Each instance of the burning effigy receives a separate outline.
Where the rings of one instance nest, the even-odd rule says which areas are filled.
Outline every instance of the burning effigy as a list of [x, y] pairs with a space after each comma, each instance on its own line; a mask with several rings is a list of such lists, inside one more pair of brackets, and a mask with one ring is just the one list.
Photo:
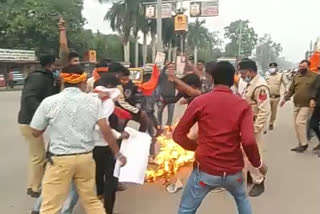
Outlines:
[[171, 133], [165, 133], [158, 137], [157, 140], [160, 146], [160, 152], [156, 155], [155, 160], [155, 165], [150, 165], [146, 173], [146, 182], [153, 182], [159, 179], [163, 179], [167, 181], [178, 172], [180, 168], [184, 166], [193, 162], [194, 160], [194, 152], [192, 152], [185, 150], [180, 146], [174, 142], [172, 138]]

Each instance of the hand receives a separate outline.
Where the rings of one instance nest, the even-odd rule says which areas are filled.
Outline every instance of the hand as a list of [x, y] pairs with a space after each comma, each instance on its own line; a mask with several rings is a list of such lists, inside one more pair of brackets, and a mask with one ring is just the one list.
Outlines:
[[309, 103], [310, 108], [313, 110], [316, 106], [316, 101], [313, 99], [311, 99]]
[[124, 131], [121, 133], [121, 139], [127, 139], [131, 136], [130, 135], [128, 132]]
[[59, 32], [60, 31], [64, 31], [65, 29], [65, 22], [63, 18], [61, 16], [58, 23]]
[[98, 96], [101, 100], [105, 100], [109, 98], [109, 94], [105, 92], [99, 92]]
[[280, 104], [280, 107], [283, 107], [286, 102], [286, 100], [282, 100]]
[[266, 176], [266, 175], [268, 171], [268, 167], [263, 163], [261, 167], [259, 169], [260, 173], [265, 176]]
[[127, 158], [124, 156], [122, 156], [118, 159], [121, 163], [121, 167], [125, 166], [127, 162]]

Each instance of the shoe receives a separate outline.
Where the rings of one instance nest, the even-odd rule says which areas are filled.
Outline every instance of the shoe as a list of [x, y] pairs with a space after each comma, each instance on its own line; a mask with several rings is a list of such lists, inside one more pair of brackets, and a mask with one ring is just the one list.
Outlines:
[[317, 151], [320, 150], [320, 144], [317, 145], [317, 146], [313, 148], [313, 151]]
[[32, 210], [30, 214], [40, 214], [40, 212], [36, 211], [33, 210], [33, 212]]
[[250, 191], [248, 195], [251, 197], [257, 197], [261, 195], [263, 193], [264, 193], [265, 190], [264, 179], [263, 182], [259, 184], [254, 184], [254, 185]]
[[274, 127], [271, 123], [269, 126], [269, 130], [272, 130], [270, 131], [274, 130]]
[[291, 149], [291, 151], [295, 151], [299, 150], [301, 146], [297, 146], [297, 147]]
[[302, 153], [307, 150], [308, 146], [309, 145], [304, 145], [306, 146], [301, 146], [295, 151], [298, 153]]
[[30, 188], [28, 188], [27, 191], [27, 195], [31, 196], [33, 198], [39, 198], [41, 194], [41, 192], [36, 192], [34, 191]]

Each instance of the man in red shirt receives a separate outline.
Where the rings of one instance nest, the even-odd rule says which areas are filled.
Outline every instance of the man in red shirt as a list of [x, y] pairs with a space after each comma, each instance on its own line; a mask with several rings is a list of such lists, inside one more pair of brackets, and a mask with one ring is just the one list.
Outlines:
[[[251, 108], [246, 101], [233, 94], [230, 88], [234, 83], [234, 78], [235, 68], [228, 62], [220, 62], [215, 65], [214, 64], [208, 68], [214, 80], [214, 90], [211, 92], [198, 97], [190, 104], [173, 133], [173, 138], [179, 145], [188, 150], [195, 151], [196, 161], [197, 166], [192, 173], [185, 189], [179, 209], [178, 214], [195, 214], [203, 199], [211, 190], [222, 187], [229, 191], [234, 198], [237, 205], [239, 214], [252, 214], [251, 206], [247, 197], [242, 170], [244, 165], [242, 149], [254, 167], [259, 168], [262, 174], [265, 174], [266, 168], [262, 163], [254, 135], [253, 120], [253, 114]], [[187, 136], [190, 129], [197, 121], [199, 126], [198, 139], [196, 140], [189, 139]]]

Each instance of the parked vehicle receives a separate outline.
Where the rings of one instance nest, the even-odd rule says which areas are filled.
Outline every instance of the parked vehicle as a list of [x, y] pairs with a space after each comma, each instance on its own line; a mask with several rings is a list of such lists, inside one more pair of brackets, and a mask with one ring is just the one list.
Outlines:
[[0, 74], [0, 87], [6, 87], [6, 83], [5, 78], [3, 74]]
[[9, 72], [9, 79], [8, 84], [10, 88], [14, 88], [14, 86], [23, 85], [25, 80], [23, 75], [22, 72], [18, 71], [13, 71]]

